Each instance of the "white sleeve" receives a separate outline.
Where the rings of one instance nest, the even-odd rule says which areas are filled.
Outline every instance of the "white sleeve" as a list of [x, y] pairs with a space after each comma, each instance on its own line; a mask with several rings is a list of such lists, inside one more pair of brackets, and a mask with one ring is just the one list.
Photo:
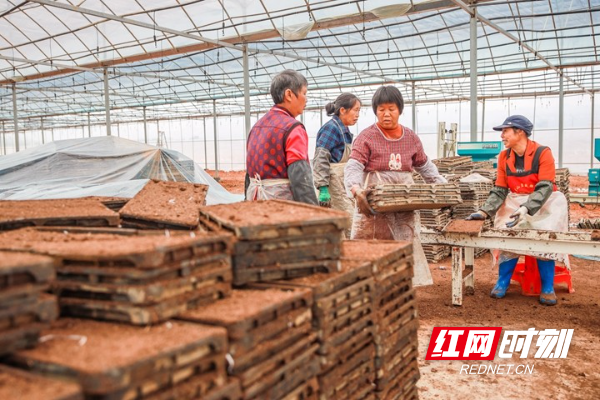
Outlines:
[[365, 166], [358, 161], [354, 159], [350, 159], [347, 163], [344, 170], [344, 182], [346, 193], [349, 198], [352, 198], [353, 196], [351, 191], [352, 187], [357, 186], [362, 189], [363, 173]]

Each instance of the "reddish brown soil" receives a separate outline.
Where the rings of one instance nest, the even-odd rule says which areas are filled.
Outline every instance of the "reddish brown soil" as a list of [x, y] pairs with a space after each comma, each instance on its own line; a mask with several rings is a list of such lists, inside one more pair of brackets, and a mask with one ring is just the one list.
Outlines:
[[[55, 322], [52, 328], [42, 331], [41, 336], [54, 335], [51, 339], [37, 345], [34, 349], [23, 350], [18, 353], [18, 358], [24, 357], [28, 359], [57, 364], [88, 373], [97, 373], [108, 372], [112, 368], [125, 367], [142, 360], [146, 360], [164, 353], [175, 351], [195, 343], [202, 343], [214, 337], [221, 341], [226, 337], [226, 329], [182, 322], [173, 322], [142, 328], [122, 324], [106, 323], [89, 320], [64, 318]], [[69, 339], [69, 335], [84, 336], [87, 340], [84, 345], [80, 345], [77, 340]]]
[[9, 271], [15, 268], [19, 268], [31, 266], [45, 265], [53, 266], [54, 262], [52, 258], [40, 255], [36, 255], [22, 252], [16, 252], [0, 251], [0, 275], [2, 274], [2, 270], [7, 270]]
[[291, 224], [310, 221], [318, 221], [326, 219], [333, 219], [348, 218], [345, 212], [314, 206], [292, 202], [288, 202], [276, 200], [268, 200], [266, 201], [240, 202], [231, 204], [217, 205], [202, 207], [201, 211], [209, 214], [222, 221], [225, 221], [239, 227], [247, 226], [268, 225], [287, 223]]
[[260, 314], [279, 305], [293, 301], [307, 292], [301, 289], [293, 290], [266, 289], [264, 290], [233, 290], [231, 296], [227, 298], [197, 309], [186, 312], [181, 318], [188, 320], [203, 321], [229, 324], [244, 320]]
[[87, 258], [120, 257], [135, 254], [142, 254], [154, 251], [159, 247], [191, 245], [200, 237], [213, 234], [195, 232], [196, 238], [181, 235], [168, 237], [164, 236], [126, 236], [106, 234], [88, 234], [66, 233], [50, 231], [39, 231], [32, 228], [25, 228], [0, 234], [0, 249], [29, 251], [58, 257], [78, 259], [82, 257]]
[[[244, 182], [246, 171], [219, 171], [219, 183], [227, 190], [232, 193], [237, 194], [244, 194]], [[206, 169], [205, 171], [214, 178], [216, 175], [215, 170]]]
[[351, 241], [342, 241], [342, 257], [350, 259], [371, 261], [387, 256], [392, 257], [397, 252], [402, 255], [407, 251], [407, 247], [411, 247], [412, 243], [404, 241]]
[[452, 220], [444, 229], [445, 232], [458, 233], [463, 233], [473, 235], [477, 235], [481, 230], [483, 228], [484, 222], [483, 220], [479, 221], [475, 220], [466, 221], [468, 220]]
[[83, 395], [80, 388], [77, 384], [48, 378], [6, 366], [0, 366], [0, 399], [22, 399], [67, 400], [83, 399]]
[[95, 217], [102, 218], [109, 217], [116, 218], [117, 214], [105, 207], [99, 200], [93, 199], [60, 199], [58, 200], [30, 200], [16, 201], [8, 200], [0, 201], [0, 221], [11, 221], [25, 219], [60, 218]]
[[[519, 398], [530, 399], [544, 398], [561, 399], [597, 399], [600, 392], [600, 373], [597, 367], [597, 356], [600, 352], [600, 308], [597, 281], [600, 263], [571, 257], [574, 293], [568, 294], [565, 288], [557, 286], [558, 306], [546, 307], [539, 305], [537, 297], [521, 296], [518, 284], [512, 284], [506, 298], [499, 300], [490, 298], [489, 294], [497, 279], [497, 269], [491, 269], [490, 253], [475, 261], [475, 295], [464, 297], [463, 307], [451, 306], [451, 260], [447, 258], [438, 264], [430, 264], [434, 285], [417, 288], [420, 319], [419, 348], [421, 379], [419, 383], [421, 399], [448, 399], [464, 397], [495, 399]], [[433, 326], [500, 326], [506, 329], [551, 328], [560, 329], [575, 328], [573, 339], [567, 359], [549, 360], [534, 359], [532, 354], [528, 359], [494, 360], [494, 364], [535, 364], [534, 375], [490, 375], [468, 376], [459, 374], [461, 365], [470, 363], [466, 361], [424, 361]]]
[[196, 184], [183, 182], [149, 181], [139, 193], [122, 208], [119, 212], [121, 216], [149, 221], [166, 222], [178, 225], [193, 227], [197, 227], [199, 215], [198, 210], [200, 206], [204, 205], [208, 189], [207, 185]]

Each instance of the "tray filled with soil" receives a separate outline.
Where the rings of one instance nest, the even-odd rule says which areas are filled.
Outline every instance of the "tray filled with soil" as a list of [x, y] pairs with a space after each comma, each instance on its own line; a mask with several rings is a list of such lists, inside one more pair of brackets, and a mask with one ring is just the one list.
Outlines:
[[200, 397], [226, 382], [225, 359], [227, 348], [226, 331], [221, 328], [181, 322], [172, 322], [148, 328], [135, 327], [127, 325], [65, 318], [54, 323], [52, 327], [44, 330], [39, 344], [35, 348], [16, 352], [8, 360], [11, 364], [42, 374], [76, 382], [81, 386], [87, 398], [99, 398], [122, 399], [133, 398], [142, 399], [152, 394], [172, 390], [179, 386], [196, 380]]
[[0, 365], [0, 399], [12, 399], [69, 400], [84, 400], [82, 389], [77, 384], [47, 377], [4, 365]]
[[199, 208], [205, 204], [208, 190], [208, 185], [183, 182], [177, 182], [150, 180], [119, 212], [124, 227], [144, 229], [184, 229], [191, 230], [198, 227], [199, 213]]
[[119, 215], [106, 207], [99, 201], [95, 199], [59, 199], [55, 200], [0, 200], [0, 230], [10, 230], [30, 226], [118, 226], [120, 222]]

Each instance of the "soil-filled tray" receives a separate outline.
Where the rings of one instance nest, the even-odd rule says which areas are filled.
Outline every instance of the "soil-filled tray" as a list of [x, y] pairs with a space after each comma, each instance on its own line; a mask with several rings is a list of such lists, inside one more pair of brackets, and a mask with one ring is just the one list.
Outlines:
[[7, 330], [0, 332], [0, 357], [21, 349], [33, 347], [37, 344], [39, 335], [42, 329], [46, 328], [50, 324], [46, 323], [37, 323], [33, 324], [28, 324], [25, 326]]
[[21, 252], [16, 252], [0, 251], [0, 308], [7, 307], [15, 303], [20, 303], [24, 300], [29, 299], [33, 299], [39, 295], [42, 291], [48, 289], [48, 283], [55, 279], [55, 261], [49, 257]]
[[310, 335], [296, 342], [275, 356], [244, 372], [239, 376], [244, 393], [245, 399], [278, 399], [293, 391], [298, 385], [311, 379], [319, 373], [320, 369], [318, 360], [315, 355], [318, 346], [315, 341], [315, 335]]
[[293, 236], [339, 232], [350, 228], [350, 220], [345, 212], [291, 201], [279, 200], [268, 200], [264, 201], [249, 201], [230, 204], [206, 206], [200, 209], [201, 218], [209, 219], [220, 226], [234, 232], [237, 238], [241, 240], [253, 240], [270, 239]]
[[229, 265], [216, 262], [202, 268], [197, 268], [187, 275], [170, 279], [154, 279], [149, 282], [132, 285], [90, 282], [89, 283], [64, 280], [59, 280], [52, 283], [52, 291], [62, 297], [71, 297], [110, 301], [123, 302], [139, 305], [153, 304], [195, 291], [199, 291], [219, 283], [232, 283], [232, 273]]
[[56, 200], [6, 200], [0, 201], [0, 230], [7, 230], [30, 226], [54, 225], [67, 226], [71, 225], [78, 226], [118, 226], [120, 221], [118, 214], [104, 206], [100, 201], [93, 199], [60, 199]]
[[365, 386], [371, 386], [375, 379], [375, 370], [373, 361], [375, 351], [373, 343], [366, 343], [363, 348], [355, 349], [353, 353], [349, 355], [345, 361], [319, 376], [320, 392], [328, 398], [357, 398], [350, 395]]
[[150, 269], [144, 269], [123, 267], [83, 266], [70, 265], [66, 266], [60, 266], [57, 272], [57, 277], [58, 281], [80, 282], [99, 284], [141, 285], [157, 281], [173, 279], [180, 277], [185, 277], [200, 271], [210, 270], [220, 267], [226, 267], [231, 270], [231, 260], [230, 255], [219, 253], [204, 255], [197, 258], [178, 261], [170, 264], [166, 264], [161, 267]]
[[[243, 340], [254, 331], [270, 325], [281, 318], [285, 320], [284, 324], [292, 324], [296, 321], [310, 319], [311, 315], [312, 296], [310, 290], [300, 289], [289, 290], [271, 289], [265, 290], [233, 290], [230, 297], [201, 308], [189, 311], [179, 316], [180, 319], [225, 327], [231, 341]], [[288, 315], [292, 316], [293, 320], [287, 320]]]
[[186, 229], [195, 229], [198, 225], [199, 214], [198, 209], [205, 204], [208, 186], [206, 185], [183, 182], [172, 182], [151, 180], [119, 212], [123, 221], [123, 226], [129, 226], [130, 220], [135, 227], [139, 223], [143, 225], [149, 223], [159, 228], [163, 228], [163, 224], [173, 228]]
[[409, 262], [412, 271], [412, 243], [405, 241], [387, 241], [365, 240], [349, 240], [342, 243], [342, 260], [367, 261], [371, 263], [376, 281], [384, 280], [389, 274], [403, 268]]
[[318, 398], [319, 390], [318, 379], [315, 377], [301, 384], [286, 395], [282, 400], [317, 400]]
[[[81, 385], [86, 395], [98, 395], [118, 392], [150, 380], [164, 372], [174, 373], [195, 365], [204, 360], [211, 360], [224, 382], [226, 373], [224, 363], [217, 365], [213, 357], [223, 356], [226, 351], [227, 342], [226, 331], [221, 328], [182, 322], [172, 322], [156, 326], [143, 328], [120, 324], [64, 318], [54, 323], [52, 328], [44, 330], [39, 344], [33, 349], [20, 351], [11, 356], [10, 362], [34, 371], [73, 379]], [[157, 392], [161, 387], [154, 387]]]
[[158, 303], [143, 305], [138, 305], [122, 302], [70, 297], [60, 297], [59, 302], [61, 314], [78, 317], [112, 321], [124, 322], [135, 325], [144, 325], [155, 324], [172, 318], [188, 310], [201, 306], [207, 305], [217, 300], [222, 299], [229, 295], [231, 291], [231, 283], [214, 281], [212, 283], [192, 291], [166, 299]]
[[10, 367], [4, 365], [0, 365], [0, 399], [13, 400], [84, 400], [82, 389], [77, 384], [49, 378], [22, 370]]
[[62, 265], [117, 267], [154, 268], [180, 261], [184, 261], [216, 252], [231, 253], [231, 236], [222, 234], [193, 232], [188, 235], [164, 236], [126, 236], [106, 234], [84, 234], [65, 232], [43, 231], [27, 228], [19, 230], [7, 232], [0, 234], [0, 249], [17, 250], [23, 250], [52, 256], [61, 260]]
[[417, 307], [414, 290], [410, 290], [401, 296], [386, 304], [384, 307], [378, 308], [375, 316], [377, 323], [381, 328], [378, 332], [384, 337], [390, 336], [396, 331], [411, 321], [417, 318]]
[[395, 386], [403, 386], [407, 383], [413, 383], [419, 378], [419, 374], [417, 358], [418, 354], [415, 341], [415, 344], [408, 345], [402, 353], [398, 353], [394, 360], [385, 366], [385, 369], [377, 369], [376, 388], [377, 391], [385, 391], [394, 387]]
[[364, 319], [342, 330], [339, 334], [324, 340], [320, 338], [320, 347], [318, 351], [323, 371], [327, 371], [336, 366], [345, 363], [351, 355], [368, 344], [374, 342], [376, 329], [368, 317]]
[[38, 323], [46, 323], [54, 321], [58, 318], [58, 306], [56, 297], [52, 295], [43, 294], [33, 302], [25, 301], [20, 304], [16, 304], [6, 308], [0, 308], [0, 334], [12, 330]]
[[250, 241], [235, 241], [233, 253], [234, 263], [234, 268], [238, 269], [243, 268], [250, 268], [267, 267], [279, 264], [285, 264], [317, 260], [335, 260], [339, 259], [341, 250], [340, 241], [340, 236], [338, 232], [326, 234], [295, 237]]
[[455, 184], [380, 184], [371, 188], [368, 198], [370, 206], [377, 212], [396, 212], [447, 207], [462, 203], [459, 186]]
[[233, 268], [234, 280], [233, 278], [233, 285], [240, 286], [253, 282], [285, 280], [308, 276], [319, 273], [330, 273], [340, 270], [340, 260], [312, 260], [308, 261], [280, 264], [275, 264], [271, 266], [254, 268]]

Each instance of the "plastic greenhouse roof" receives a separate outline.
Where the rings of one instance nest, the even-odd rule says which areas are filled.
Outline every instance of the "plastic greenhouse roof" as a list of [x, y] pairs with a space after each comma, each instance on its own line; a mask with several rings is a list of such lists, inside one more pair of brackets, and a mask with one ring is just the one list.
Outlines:
[[[144, 107], [153, 119], [185, 118], [211, 115], [215, 105], [219, 115], [243, 114], [244, 71], [243, 52], [247, 45], [251, 112], [261, 112], [272, 105], [268, 92], [271, 76], [288, 67], [302, 72], [309, 81], [309, 108], [319, 107], [342, 90], [352, 90], [367, 100], [381, 83], [396, 83], [410, 102], [414, 85], [416, 102], [470, 100], [470, 13], [465, 8], [466, 0], [393, 1], [387, 0], [65, 0], [0, 0], [0, 118], [11, 131], [13, 116], [13, 83], [22, 127], [34, 129], [44, 117], [44, 126], [87, 124], [88, 112], [93, 122], [104, 122], [104, 72], [108, 78], [112, 122], [141, 120]], [[564, 93], [592, 93], [597, 87], [600, 0], [477, 0], [478, 99], [558, 94], [560, 68], [564, 72]]]

